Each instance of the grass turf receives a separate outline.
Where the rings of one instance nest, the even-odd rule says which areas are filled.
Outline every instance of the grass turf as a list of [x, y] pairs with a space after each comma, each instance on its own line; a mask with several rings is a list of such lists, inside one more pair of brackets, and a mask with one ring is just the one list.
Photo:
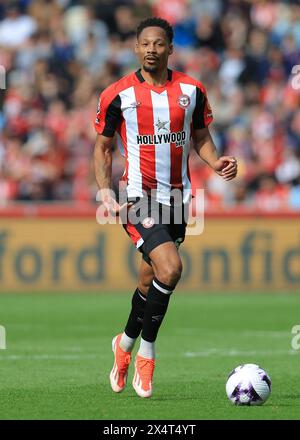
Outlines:
[[[203, 295], [175, 293], [172, 297], [167, 316], [161, 328], [157, 344], [157, 365], [155, 373], [154, 394], [151, 399], [140, 399], [135, 393], [131, 385], [133, 368], [131, 364], [127, 388], [119, 395], [111, 391], [108, 379], [113, 360], [111, 349], [111, 338], [123, 329], [129, 310], [131, 294], [111, 294], [96, 295], [0, 295], [0, 324], [5, 326], [7, 334], [7, 350], [0, 350], [0, 419], [98, 419], [113, 420], [136, 419], [160, 420], [209, 419], [300, 419], [300, 377], [299, 372], [300, 350], [291, 350], [291, 328], [300, 322], [300, 296], [271, 294], [239, 295]], [[234, 407], [225, 395], [225, 384], [228, 373], [236, 366], [247, 362], [257, 363], [267, 370], [272, 380], [272, 393], [268, 401], [261, 407]]]

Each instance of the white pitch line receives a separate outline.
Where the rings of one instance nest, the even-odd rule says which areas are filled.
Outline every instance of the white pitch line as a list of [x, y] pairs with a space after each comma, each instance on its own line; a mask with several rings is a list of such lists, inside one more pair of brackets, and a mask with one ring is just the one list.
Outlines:
[[[245, 330], [238, 333], [238, 335], [239, 337], [250, 338], [248, 337], [256, 338], [260, 337], [272, 339], [276, 339], [281, 338], [283, 339], [290, 338], [292, 332], [288, 331], [275, 331], [253, 330]], [[210, 334], [219, 332], [217, 330], [213, 331], [210, 329], [204, 328], [206, 329], [197, 328], [199, 329], [191, 328], [186, 328], [184, 329], [180, 329], [175, 332], [174, 335], [176, 337], [180, 335], [191, 336], [195, 336], [200, 337], [206, 334]], [[226, 332], [231, 335], [231, 334], [236, 335], [237, 333], [237, 332], [232, 330]]]
[[273, 350], [269, 351], [263, 350], [236, 350], [238, 349], [222, 350], [213, 348], [211, 349], [205, 350], [197, 352], [187, 352], [183, 353], [183, 357], [197, 357], [220, 356], [258, 356], [256, 355], [265, 356], [288, 355], [295, 355], [300, 354], [300, 350]]
[[98, 356], [94, 354], [80, 355], [57, 355], [42, 354], [38, 355], [0, 355], [0, 361], [5, 361], [5, 360], [9, 361], [14, 360], [12, 361], [23, 360], [70, 360], [91, 359], [96, 359]]
[[[288, 355], [300, 355], [300, 350], [274, 350], [270, 351], [262, 350], [239, 350], [235, 349], [223, 350], [215, 348], [205, 350], [196, 352], [189, 351], [182, 353], [182, 356], [188, 358], [202, 357], [219, 356], [265, 356]], [[28, 355], [10, 355], [0, 354], [0, 361], [14, 361], [25, 360], [29, 361], [34, 360], [42, 361], [55, 360], [65, 360], [70, 361], [88, 359], [97, 359], [99, 356], [95, 354], [82, 354], [74, 355], [70, 354], [56, 355], [50, 354]], [[160, 353], [157, 357], [165, 357], [167, 353]]]
[[[65, 353], [72, 352], [70, 353], [77, 352], [81, 352], [83, 351], [83, 347], [75, 346], [68, 346], [64, 347], [60, 347], [59, 351], [63, 354]], [[29, 353], [25, 356], [30, 356], [29, 352], [35, 352], [35, 353], [42, 350], [44, 347], [41, 345], [39, 344], [34, 345], [36, 346], [32, 346], [26, 345], [26, 352]], [[21, 344], [20, 343], [19, 347], [14, 347], [14, 351], [24, 352], [24, 347], [23, 349], [19, 348], [21, 347]], [[58, 352], [57, 355], [60, 355]]]

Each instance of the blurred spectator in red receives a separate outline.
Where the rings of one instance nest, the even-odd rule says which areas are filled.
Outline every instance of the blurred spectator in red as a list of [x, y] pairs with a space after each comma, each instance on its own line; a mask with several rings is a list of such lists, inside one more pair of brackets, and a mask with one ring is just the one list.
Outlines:
[[[100, 91], [127, 73], [138, 68], [134, 52], [135, 30], [139, 20], [153, 14], [162, 16], [172, 23], [175, 33], [175, 50], [170, 60], [172, 68], [184, 71], [204, 83], [214, 116], [214, 121], [210, 128], [219, 153], [237, 156], [239, 160], [239, 178], [235, 185], [229, 185], [204, 166], [192, 149], [189, 160], [193, 192], [203, 187], [207, 209], [222, 210], [256, 207], [273, 211], [287, 208], [299, 210], [300, 128], [300, 82], [296, 75], [295, 66], [300, 64], [300, 4], [292, 0], [253, 2], [237, 0], [170, 0], [164, 1], [154, 0], [31, 0], [11, 2], [7, 0], [0, 4], [0, 64], [5, 68], [7, 88], [0, 101], [0, 201], [5, 204], [10, 200], [44, 201], [61, 200], [94, 201], [97, 190], [91, 166], [91, 158], [95, 135], [92, 122], [94, 118]], [[113, 185], [116, 190], [124, 168], [124, 160], [118, 152], [116, 141], [113, 165]]]
[[288, 207], [288, 189], [286, 186], [277, 184], [275, 178], [271, 175], [266, 175], [260, 178], [259, 187], [256, 193], [255, 193], [253, 202], [256, 209], [264, 211], [269, 211], [276, 212], [284, 210]]
[[172, 25], [174, 25], [181, 21], [182, 17], [185, 16], [186, 12], [187, 4], [187, 0], [163, 0], [165, 1], [158, 0], [154, 0], [153, 5], [153, 15], [156, 16], [162, 17], [168, 21]]

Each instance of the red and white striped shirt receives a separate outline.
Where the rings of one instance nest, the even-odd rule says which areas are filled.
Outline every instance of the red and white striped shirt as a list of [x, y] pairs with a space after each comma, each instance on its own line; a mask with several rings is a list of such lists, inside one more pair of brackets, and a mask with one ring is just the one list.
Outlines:
[[202, 83], [180, 72], [168, 70], [168, 80], [164, 86], [154, 86], [147, 83], [142, 76], [140, 70], [124, 77], [106, 88], [100, 95], [95, 124], [96, 132], [112, 138], [117, 131], [119, 139], [119, 145], [121, 152], [126, 158], [126, 166], [123, 177], [127, 182], [127, 197], [143, 197], [143, 191], [156, 190], [156, 198], [158, 202], [169, 205], [171, 192], [175, 187], [183, 191], [183, 202], [185, 203], [190, 199], [191, 187], [188, 165], [188, 160], [192, 130], [205, 128], [213, 119], [211, 110], [207, 100], [205, 88]]

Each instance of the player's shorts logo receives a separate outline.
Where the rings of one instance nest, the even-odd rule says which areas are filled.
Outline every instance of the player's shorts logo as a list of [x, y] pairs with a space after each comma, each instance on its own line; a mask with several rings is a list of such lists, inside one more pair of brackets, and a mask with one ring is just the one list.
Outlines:
[[143, 220], [142, 224], [144, 228], [150, 228], [155, 224], [155, 220], [151, 217], [147, 217]]
[[190, 97], [188, 95], [184, 94], [180, 96], [179, 96], [177, 100], [177, 102], [181, 108], [186, 109], [190, 104]]

